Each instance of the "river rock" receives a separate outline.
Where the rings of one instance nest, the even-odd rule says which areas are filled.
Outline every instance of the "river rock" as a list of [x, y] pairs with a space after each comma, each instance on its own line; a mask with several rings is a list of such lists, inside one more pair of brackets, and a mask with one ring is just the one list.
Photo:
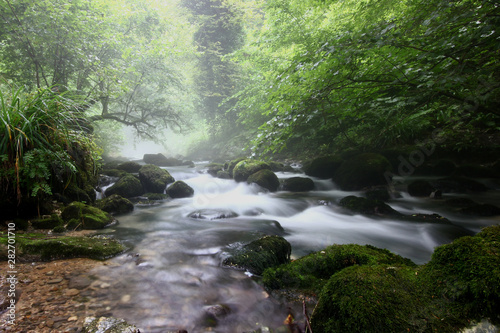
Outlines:
[[343, 190], [347, 191], [360, 190], [367, 187], [387, 184], [386, 173], [392, 169], [390, 162], [382, 155], [373, 153], [363, 153], [344, 161], [337, 169], [333, 177], [333, 181]]
[[303, 169], [306, 175], [320, 178], [325, 179], [333, 178], [336, 171], [339, 168], [343, 161], [340, 157], [332, 156], [323, 156], [315, 159], [310, 162], [306, 163]]
[[96, 206], [100, 209], [108, 213], [113, 214], [124, 214], [133, 211], [134, 207], [133, 203], [129, 200], [117, 194], [112, 195], [96, 202]]
[[224, 166], [224, 170], [227, 170], [231, 178], [233, 177], [233, 172], [236, 165], [240, 162], [245, 160], [247, 158], [243, 157], [242, 157], [232, 160], [226, 164]]
[[212, 220], [223, 219], [233, 218], [238, 216], [238, 214], [230, 210], [226, 210], [222, 209], [218, 210], [214, 209], [203, 209], [195, 211], [189, 214], [188, 217], [196, 219]]
[[408, 193], [412, 196], [417, 197], [429, 197], [431, 194], [435, 189], [428, 181], [422, 180], [416, 180], [407, 185], [407, 189]]
[[90, 206], [80, 202], [73, 202], [63, 210], [61, 216], [64, 221], [68, 224], [68, 229], [70, 229], [69, 225], [72, 220], [76, 220], [82, 229], [101, 229], [113, 222], [113, 219], [110, 214], [107, 213], [96, 207]]
[[465, 215], [478, 216], [486, 217], [500, 215], [500, 208], [494, 205], [488, 204], [477, 204], [461, 209], [460, 208], [459, 212]]
[[157, 193], [164, 193], [166, 188], [167, 184], [175, 182], [175, 180], [170, 174], [167, 170], [162, 169], [155, 165], [150, 164], [142, 166], [139, 172], [139, 178], [146, 192]]
[[158, 166], [164, 167], [171, 166], [179, 166], [183, 165], [183, 161], [175, 158], [169, 158], [160, 153], [156, 154], [145, 154], [144, 153], [143, 160], [146, 164], [152, 164]]
[[166, 192], [170, 197], [175, 198], [181, 198], [192, 197], [194, 194], [194, 189], [192, 188], [187, 184], [183, 181], [176, 181], [167, 188]]
[[128, 198], [139, 196], [144, 193], [143, 187], [139, 179], [134, 176], [130, 174], [128, 174], [121, 178], [112, 186], [106, 189], [105, 194], [106, 196], [110, 196], [114, 194], [117, 194], [123, 197]]
[[34, 229], [52, 229], [58, 226], [61, 226], [63, 223], [62, 219], [56, 214], [52, 214], [51, 216], [45, 218], [39, 219], [35, 219], [31, 221], [31, 224]]
[[290, 177], [292, 178], [288, 178], [283, 181], [282, 189], [285, 191], [298, 192], [306, 192], [314, 190], [315, 185], [312, 179], [305, 177]]
[[273, 267], [290, 262], [291, 246], [287, 240], [280, 236], [265, 236], [261, 238], [243, 246], [241, 248], [230, 250], [230, 256], [223, 260], [223, 265], [248, 270], [251, 274], [261, 275], [267, 267], [268, 268]]
[[233, 173], [233, 179], [238, 182], [242, 182], [246, 181], [251, 175], [261, 170], [266, 169], [270, 169], [270, 165], [262, 161], [251, 160], [249, 159], [245, 159], [237, 164], [234, 168]]
[[215, 177], [219, 171], [223, 171], [224, 167], [224, 165], [219, 163], [209, 163], [211, 164], [207, 165], [207, 173]]
[[254, 183], [266, 189], [271, 192], [276, 192], [280, 184], [279, 179], [273, 171], [267, 169], [263, 169], [249, 176], [246, 182], [250, 184]]
[[83, 326], [83, 332], [86, 333], [140, 333], [136, 326], [128, 324], [125, 320], [117, 318], [111, 317], [102, 317], [98, 318], [94, 317], [86, 317]]
[[131, 161], [127, 161], [119, 164], [116, 167], [116, 169], [126, 171], [124, 172], [131, 173], [137, 173], [141, 169], [142, 165], [136, 162]]
[[462, 177], [458, 177], [452, 176], [454, 177], [449, 177], [440, 179], [434, 182], [433, 183], [434, 187], [441, 189], [444, 193], [448, 192], [459, 193], [476, 192], [480, 192], [487, 191], [489, 188], [483, 184], [475, 180], [468, 178]]
[[365, 198], [354, 196], [347, 196], [340, 200], [339, 205], [348, 209], [356, 213], [371, 215], [383, 215], [398, 216], [402, 215], [391, 207], [382, 201]]

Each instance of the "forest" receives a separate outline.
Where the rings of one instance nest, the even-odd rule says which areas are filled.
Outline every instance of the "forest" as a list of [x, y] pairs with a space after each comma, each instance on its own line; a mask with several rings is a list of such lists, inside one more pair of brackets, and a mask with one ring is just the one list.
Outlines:
[[[0, 228], [7, 229], [14, 220], [18, 229], [30, 230], [33, 223], [64, 212], [67, 207], [81, 204], [77, 217], [84, 226], [83, 207], [99, 206], [96, 194], [101, 187], [103, 170], [114, 169], [105, 176], [126, 179], [114, 166], [128, 158], [124, 149], [142, 143], [159, 148], [155, 152], [191, 166], [208, 160], [208, 174], [237, 179], [237, 171], [244, 175], [244, 181], [262, 168], [284, 173], [298, 163], [311, 178], [331, 179], [344, 191], [363, 191], [394, 183], [391, 179], [423, 172], [428, 161], [433, 168], [467, 165], [459, 176], [498, 178], [500, 152], [500, 4], [489, 0], [40, 0], [2, 0], [0, 10]], [[461, 286], [445, 287], [453, 295], [442, 304], [429, 302], [429, 313], [415, 315], [410, 327], [425, 332], [437, 330], [452, 332], [484, 317], [497, 324], [499, 319], [492, 309], [500, 301], [498, 289], [479, 291], [473, 288], [460, 297]], [[132, 198], [151, 191], [169, 197], [187, 188], [166, 190], [167, 179], [156, 192], [145, 180], [151, 174], [171, 180], [158, 169], [128, 165], [143, 187]], [[363, 170], [363, 176], [354, 176], [357, 165], [341, 166], [341, 162], [360, 155], [370, 168], [384, 168], [375, 182], [360, 179], [372, 172]], [[451, 300], [481, 295], [486, 301], [461, 312], [452, 306], [449, 314], [436, 310]], [[368, 260], [399, 265], [402, 261], [367, 247], [361, 255]], [[317, 320], [313, 332], [349, 332], [357, 329]], [[410, 265], [390, 278], [408, 284], [415, 268]], [[420, 271], [425, 278], [443, 278], [433, 262]], [[395, 218], [380, 203], [360, 211]], [[315, 282], [314, 294], [332, 298], [333, 291], [322, 289], [328, 279]], [[473, 241], [498, 238], [498, 228], [481, 232]], [[63, 231], [81, 224], [57, 217], [56, 227]], [[277, 180], [273, 190], [266, 181], [253, 181], [273, 192], [287, 187]], [[335, 315], [320, 302], [315, 317]], [[337, 172], [320, 170], [315, 161], [321, 160]], [[442, 182], [424, 194], [441, 195]], [[498, 262], [498, 239], [492, 246], [495, 256], [487, 263]], [[476, 185], [455, 180], [469, 191]], [[437, 324], [432, 315], [450, 319]], [[391, 332], [407, 331], [406, 323]], [[351, 287], [347, 279], [335, 282]], [[346, 314], [340, 310], [334, 314], [340, 318]], [[356, 256], [352, 264], [363, 262]], [[406, 290], [413, 297], [413, 286]], [[290, 333], [293, 325], [287, 317]]]

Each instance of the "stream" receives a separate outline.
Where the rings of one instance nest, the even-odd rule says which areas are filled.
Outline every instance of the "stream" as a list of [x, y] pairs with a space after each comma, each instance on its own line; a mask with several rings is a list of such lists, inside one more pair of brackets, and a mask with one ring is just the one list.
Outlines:
[[[420, 264], [427, 262], [436, 246], [450, 242], [458, 237], [477, 233], [482, 227], [499, 223], [497, 218], [474, 219], [447, 212], [437, 200], [412, 198], [406, 195], [390, 201], [388, 205], [405, 214], [420, 213], [437, 213], [452, 220], [453, 224], [417, 223], [366, 217], [350, 213], [335, 204], [343, 197], [361, 193], [339, 191], [331, 181], [313, 178], [316, 190], [308, 193], [292, 193], [288, 192], [264, 193], [257, 186], [213, 177], [204, 172], [204, 163], [199, 163], [195, 168], [179, 167], [166, 168], [176, 180], [183, 180], [195, 190], [195, 197], [166, 201], [154, 206], [138, 205], [132, 213], [118, 217], [119, 224], [102, 231], [124, 242], [131, 250], [124, 254], [109, 260], [111, 264], [92, 271], [96, 279], [106, 284], [106, 290], [99, 297], [111, 303], [110, 312], [114, 317], [123, 318], [146, 333], [186, 330], [190, 332], [247, 332], [260, 328], [281, 326], [287, 315], [287, 307], [269, 296], [258, 283], [258, 279], [243, 271], [220, 266], [228, 248], [252, 241], [269, 233], [284, 236], [292, 245], [292, 257], [297, 258], [333, 244], [368, 244], [387, 249]], [[201, 209], [230, 210], [239, 215], [233, 218], [208, 220], [189, 218], [189, 214]], [[209, 327], [206, 313], [215, 311], [221, 304], [225, 306], [223, 315], [214, 329]], [[282, 179], [304, 174], [278, 172], [277, 176]], [[492, 203], [498, 199], [490, 194], [483, 196], [482, 201]]]

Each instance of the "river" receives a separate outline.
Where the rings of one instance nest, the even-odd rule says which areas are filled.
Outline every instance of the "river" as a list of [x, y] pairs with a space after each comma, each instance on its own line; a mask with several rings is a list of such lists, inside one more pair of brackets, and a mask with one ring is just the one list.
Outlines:
[[[102, 267], [92, 273], [96, 278], [106, 284], [106, 291], [93, 301], [108, 300], [112, 316], [125, 319], [147, 333], [186, 330], [190, 332], [247, 332], [262, 327], [277, 327], [282, 325], [287, 313], [286, 307], [268, 295], [258, 283], [258, 277], [253, 277], [243, 271], [221, 267], [221, 262], [227, 248], [252, 241], [266, 234], [276, 234], [284, 237], [292, 244], [292, 257], [297, 258], [332, 244], [368, 244], [387, 249], [422, 264], [428, 261], [435, 247], [450, 242], [457, 237], [474, 234], [482, 227], [498, 223], [495, 218], [471, 219], [446, 211], [439, 202], [428, 199], [416, 199], [405, 195], [388, 203], [401, 213], [437, 213], [452, 220], [453, 224], [413, 223], [354, 215], [335, 205], [342, 197], [361, 193], [339, 191], [330, 180], [313, 179], [316, 186], [315, 191], [300, 194], [284, 192], [264, 193], [256, 186], [212, 177], [204, 172], [204, 163], [199, 163], [195, 168], [179, 167], [167, 168], [176, 180], [183, 180], [195, 190], [195, 197], [166, 201], [159, 205], [138, 205], [132, 213], [118, 217], [119, 224], [107, 229], [102, 233], [111, 234], [131, 248], [128, 252], [111, 260], [111, 265]], [[229, 210], [237, 213], [238, 217], [223, 219], [205, 220], [190, 218], [189, 214], [200, 209]], [[222, 303], [227, 312], [218, 322], [216, 328], [208, 328], [207, 312], [214, 311]], [[279, 179], [301, 174], [277, 172]]]

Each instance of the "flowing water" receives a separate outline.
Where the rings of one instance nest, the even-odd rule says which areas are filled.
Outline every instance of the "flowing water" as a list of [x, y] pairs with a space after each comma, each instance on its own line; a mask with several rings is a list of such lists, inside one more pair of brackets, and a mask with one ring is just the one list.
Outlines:
[[[256, 239], [267, 234], [275, 234], [284, 236], [292, 245], [292, 257], [297, 258], [330, 245], [351, 243], [368, 244], [387, 249], [421, 264], [429, 260], [434, 248], [461, 236], [474, 234], [484, 226], [499, 223], [494, 219], [467, 219], [442, 209], [440, 202], [404, 196], [388, 204], [405, 214], [418, 213], [438, 213], [452, 220], [454, 224], [413, 223], [354, 215], [335, 205], [342, 197], [360, 193], [339, 191], [330, 180], [315, 179], [316, 191], [302, 194], [285, 192], [263, 193], [257, 186], [214, 178], [203, 172], [203, 163], [195, 168], [167, 168], [176, 180], [183, 180], [195, 190], [195, 197], [171, 200], [156, 206], [138, 206], [133, 213], [119, 217], [119, 224], [105, 231], [129, 246], [132, 250], [111, 260], [111, 264], [93, 272], [96, 278], [106, 284], [106, 291], [100, 296], [111, 305], [110, 310], [113, 316], [123, 318], [139, 327], [142, 332], [165, 332], [172, 330], [184, 329], [190, 332], [242, 332], [254, 330], [260, 327], [277, 327], [282, 325], [287, 313], [286, 307], [267, 295], [258, 283], [258, 277], [253, 277], [243, 271], [222, 267], [221, 262], [227, 249]], [[230, 210], [239, 215], [232, 218], [208, 220], [189, 218], [189, 214], [201, 209]], [[216, 328], [207, 328], [206, 312], [221, 303], [231, 309], [218, 321]], [[277, 173], [279, 179], [298, 175], [291, 173]]]

